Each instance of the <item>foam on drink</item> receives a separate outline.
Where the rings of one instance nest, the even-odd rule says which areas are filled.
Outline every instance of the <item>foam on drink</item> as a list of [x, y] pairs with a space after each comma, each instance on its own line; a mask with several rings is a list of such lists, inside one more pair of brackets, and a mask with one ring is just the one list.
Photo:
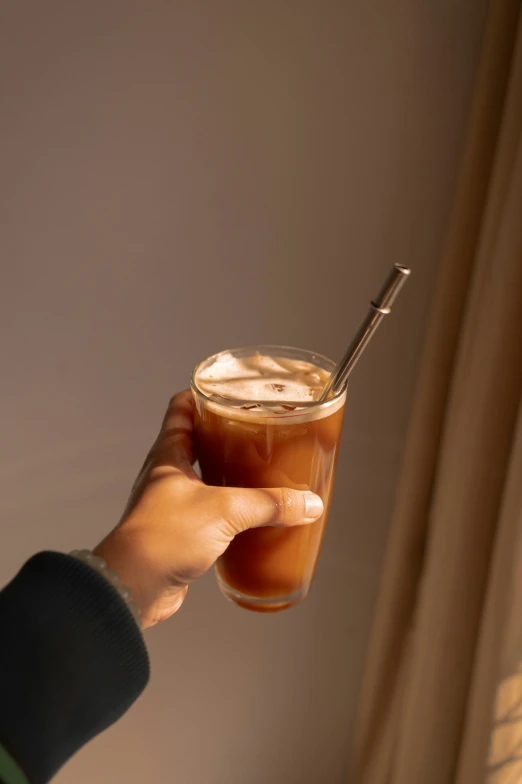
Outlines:
[[252, 420], [260, 416], [264, 418], [299, 417], [307, 420], [321, 418], [334, 412], [343, 402], [337, 398], [325, 407], [315, 410], [313, 404], [317, 402], [330, 375], [329, 371], [313, 363], [296, 359], [262, 354], [256, 351], [249, 356], [235, 356], [230, 352], [223, 352], [210, 358], [199, 366], [194, 380], [197, 387], [211, 402], [212, 409], [224, 415], [220, 401], [226, 401], [227, 407], [226, 415], [230, 418]]

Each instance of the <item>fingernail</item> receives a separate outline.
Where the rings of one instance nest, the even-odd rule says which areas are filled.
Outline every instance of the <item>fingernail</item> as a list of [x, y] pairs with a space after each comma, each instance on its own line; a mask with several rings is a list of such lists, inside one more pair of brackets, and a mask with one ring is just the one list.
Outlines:
[[305, 505], [305, 514], [306, 512], [305, 522], [313, 522], [323, 514], [324, 508], [322, 500], [319, 496], [311, 492], [308, 491], [304, 493]]

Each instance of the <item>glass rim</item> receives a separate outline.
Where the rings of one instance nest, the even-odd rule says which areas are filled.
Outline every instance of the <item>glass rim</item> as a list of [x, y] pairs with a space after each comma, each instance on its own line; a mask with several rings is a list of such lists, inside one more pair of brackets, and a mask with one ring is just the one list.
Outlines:
[[296, 405], [296, 410], [284, 414], [268, 411], [264, 414], [258, 410], [251, 410], [244, 408], [245, 405], [259, 403], [260, 401], [252, 399], [238, 400], [217, 395], [210, 397], [199, 388], [196, 381], [196, 375], [199, 369], [203, 364], [224, 353], [229, 353], [233, 355], [237, 352], [265, 352], [269, 355], [274, 355], [275, 351], [280, 350], [305, 354], [331, 365], [333, 371], [337, 364], [328, 357], [312, 350], [277, 344], [253, 344], [230, 349], [225, 349], [210, 355], [196, 364], [192, 372], [190, 382], [191, 390], [211, 406], [221, 406], [227, 409], [236, 410], [240, 409], [242, 418], [274, 418], [281, 419], [302, 416], [306, 413], [332, 406], [339, 403], [346, 394], [346, 389], [341, 390], [335, 396], [323, 401], [290, 401], [270, 400], [262, 401], [264, 406]]

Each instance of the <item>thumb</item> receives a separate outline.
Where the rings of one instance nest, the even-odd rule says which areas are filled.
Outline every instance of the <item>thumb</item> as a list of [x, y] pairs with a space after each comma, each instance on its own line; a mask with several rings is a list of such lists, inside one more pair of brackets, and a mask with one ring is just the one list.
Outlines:
[[323, 502], [319, 496], [309, 491], [302, 491], [285, 488], [244, 489], [230, 488], [220, 488], [226, 510], [223, 517], [230, 526], [234, 535], [251, 528], [265, 526], [292, 526], [311, 523], [318, 519], [324, 512]]

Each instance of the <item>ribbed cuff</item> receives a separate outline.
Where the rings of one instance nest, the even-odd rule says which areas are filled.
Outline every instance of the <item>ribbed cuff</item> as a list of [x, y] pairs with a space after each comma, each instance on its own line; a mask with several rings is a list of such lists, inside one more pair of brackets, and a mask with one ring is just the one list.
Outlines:
[[33, 784], [45, 784], [79, 748], [118, 719], [138, 697], [149, 679], [148, 657], [141, 632], [124, 601], [104, 577], [76, 558], [58, 553], [44, 552], [32, 557], [13, 580], [0, 594], [0, 740], [13, 755]]

